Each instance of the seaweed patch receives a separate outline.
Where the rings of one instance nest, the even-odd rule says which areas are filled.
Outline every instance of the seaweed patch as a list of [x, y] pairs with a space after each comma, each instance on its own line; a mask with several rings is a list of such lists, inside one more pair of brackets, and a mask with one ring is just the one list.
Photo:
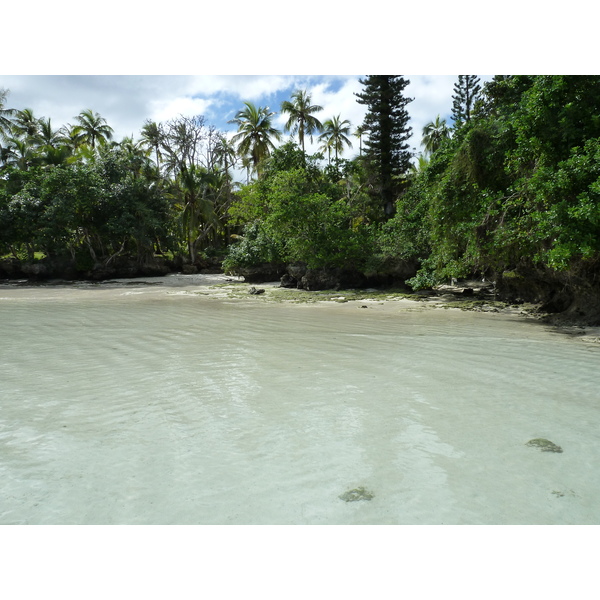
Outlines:
[[364, 487], [360, 487], [348, 491], [338, 497], [345, 502], [352, 502], [364, 500], [369, 501], [375, 496], [364, 488]]
[[562, 453], [563, 451], [561, 447], [546, 439], [542, 438], [533, 439], [526, 443], [527, 446], [536, 447], [540, 448], [541, 451], [545, 452], [549, 452]]

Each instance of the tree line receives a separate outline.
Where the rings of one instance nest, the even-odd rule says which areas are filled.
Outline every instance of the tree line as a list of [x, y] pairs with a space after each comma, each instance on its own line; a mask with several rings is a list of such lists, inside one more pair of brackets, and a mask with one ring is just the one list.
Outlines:
[[[231, 137], [205, 122], [203, 116], [180, 117], [164, 123], [146, 122], [137, 140], [112, 141], [112, 130], [101, 116], [88, 109], [76, 117], [74, 124], [54, 130], [49, 119], [36, 119], [30, 109], [14, 110], [7, 107], [8, 90], [0, 95], [0, 254], [31, 258], [37, 253], [68, 256], [82, 264], [107, 263], [122, 254], [146, 260], [158, 253], [182, 254], [193, 264], [208, 253], [220, 253], [229, 272], [266, 263], [304, 263], [310, 268], [342, 268], [373, 274], [395, 273], [400, 265], [412, 265], [413, 277], [407, 281], [417, 290], [450, 277], [533, 270], [586, 278], [595, 278], [600, 250], [600, 211], [598, 207], [600, 142], [600, 78], [595, 76], [497, 76], [483, 84], [475, 74], [458, 76], [449, 108], [450, 122], [438, 115], [420, 131], [422, 152], [415, 157], [407, 144], [413, 133], [407, 108], [412, 99], [404, 94], [409, 81], [402, 76], [372, 75], [361, 79], [362, 90], [355, 99], [366, 107], [365, 120], [355, 128], [341, 114], [321, 122], [318, 117], [322, 110], [305, 90], [297, 90], [280, 106], [289, 140], [273, 126], [274, 111], [246, 102], [231, 121], [238, 129]], [[360, 152], [350, 161], [342, 157], [354, 137]], [[305, 140], [317, 137], [320, 152], [307, 154]], [[246, 181], [233, 180], [241, 168]]]

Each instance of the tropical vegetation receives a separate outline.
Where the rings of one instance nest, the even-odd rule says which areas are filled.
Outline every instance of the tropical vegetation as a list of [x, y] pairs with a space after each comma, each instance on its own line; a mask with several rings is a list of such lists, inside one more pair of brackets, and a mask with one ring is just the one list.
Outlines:
[[[406, 282], [416, 290], [452, 278], [483, 275], [497, 280], [531, 276], [563, 288], [593, 284], [600, 279], [600, 86], [599, 76], [497, 76], [481, 85], [478, 76], [459, 76], [445, 118], [436, 114], [420, 133], [423, 154], [415, 157], [409, 149], [410, 128], [404, 76], [366, 76], [356, 100], [367, 108], [364, 123], [353, 125], [340, 114], [317, 120], [322, 108], [313, 103], [309, 91], [297, 90], [281, 106], [289, 139], [275, 126], [275, 112], [247, 101], [231, 121], [237, 131], [219, 131], [200, 116], [178, 118], [163, 123], [145, 122], [138, 139], [113, 140], [113, 130], [99, 114], [87, 109], [74, 117], [74, 125], [56, 126], [30, 109], [9, 107], [9, 91], [0, 89], [0, 255], [29, 260], [41, 255], [71, 260], [79, 272], [129, 257], [141, 262], [168, 255], [198, 266], [208, 255], [217, 255], [232, 274], [263, 264], [303, 264], [309, 269], [352, 269], [376, 281], [389, 281], [398, 273], [413, 269]], [[306, 140], [318, 135], [320, 153], [308, 154]], [[352, 159], [342, 158], [355, 135], [359, 150]]]

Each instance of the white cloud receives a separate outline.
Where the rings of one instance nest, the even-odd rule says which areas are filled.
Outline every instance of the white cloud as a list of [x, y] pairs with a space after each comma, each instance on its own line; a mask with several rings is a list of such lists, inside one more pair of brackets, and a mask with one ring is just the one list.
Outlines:
[[[260, 75], [93, 76], [0, 76], [0, 87], [9, 88], [8, 106], [15, 108], [32, 108], [36, 116], [51, 117], [55, 127], [74, 122], [74, 116], [88, 108], [100, 113], [115, 130], [115, 140], [130, 135], [138, 136], [145, 120], [165, 121], [181, 115], [204, 115], [208, 123], [226, 131], [235, 127], [227, 123], [242, 106], [243, 101], [248, 100], [262, 106], [270, 106], [272, 111], [279, 112], [281, 100], [289, 99], [294, 89], [305, 89], [311, 94], [313, 103], [323, 106], [324, 110], [317, 114], [321, 122], [338, 114], [351, 122], [353, 132], [362, 122], [367, 108], [358, 103], [355, 93], [361, 91], [360, 76]], [[432, 76], [406, 75], [411, 82], [404, 92], [415, 100], [407, 105], [414, 134], [409, 142], [416, 152], [420, 151], [421, 132], [424, 125], [439, 115], [449, 120], [455, 75]], [[354, 148], [345, 151], [344, 158], [350, 158], [358, 153], [357, 139], [352, 138]], [[287, 117], [279, 114], [274, 119], [275, 126], [282, 130]], [[318, 142], [315, 138], [312, 145], [307, 139], [307, 152], [317, 152]], [[482, 82], [490, 76], [482, 76]]]
[[213, 101], [201, 98], [181, 97], [170, 99], [163, 99], [150, 102], [150, 109], [149, 119], [158, 122], [164, 122], [175, 118], [181, 115], [186, 116], [205, 115], [210, 111]]

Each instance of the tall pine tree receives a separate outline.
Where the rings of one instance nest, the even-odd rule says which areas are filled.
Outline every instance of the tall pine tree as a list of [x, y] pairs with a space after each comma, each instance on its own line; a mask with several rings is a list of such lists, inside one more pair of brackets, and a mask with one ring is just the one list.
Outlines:
[[454, 94], [452, 97], [453, 102], [452, 111], [452, 119], [454, 120], [455, 126], [460, 127], [461, 125], [469, 122], [471, 117], [475, 102], [478, 98], [481, 91], [480, 80], [478, 76], [474, 75], [458, 75], [458, 81], [454, 86]]
[[358, 103], [366, 105], [368, 109], [363, 125], [368, 135], [365, 145], [364, 157], [369, 170], [374, 177], [374, 188], [380, 199], [385, 215], [389, 217], [394, 213], [394, 204], [402, 188], [402, 176], [409, 170], [411, 155], [407, 141], [411, 137], [412, 128], [408, 126], [409, 116], [406, 105], [413, 100], [404, 96], [404, 89], [411, 82], [398, 75], [370, 75], [358, 81], [364, 86], [364, 92], [356, 94]]

